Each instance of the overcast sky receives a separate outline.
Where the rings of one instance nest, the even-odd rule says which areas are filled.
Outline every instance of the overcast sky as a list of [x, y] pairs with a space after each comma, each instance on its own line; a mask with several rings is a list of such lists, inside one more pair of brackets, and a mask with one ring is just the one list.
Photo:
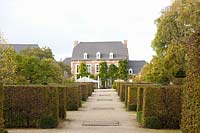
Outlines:
[[161, 15], [161, 10], [170, 5], [170, 0], [0, 0], [0, 30], [9, 43], [23, 43], [39, 44], [39, 46], [47, 46], [51, 48], [57, 60], [63, 59], [72, 55], [73, 43], [74, 40], [83, 41], [119, 41], [128, 40], [129, 56], [130, 59], [139, 60], [144, 60], [149, 61], [154, 53], [151, 47], [151, 43], [156, 32], [156, 26], [153, 21]]

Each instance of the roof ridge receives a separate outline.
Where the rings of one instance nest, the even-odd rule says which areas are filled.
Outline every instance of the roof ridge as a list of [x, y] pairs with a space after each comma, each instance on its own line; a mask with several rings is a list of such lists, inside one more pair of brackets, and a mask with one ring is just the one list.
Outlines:
[[96, 41], [92, 42], [94, 41], [89, 42], [91, 41], [83, 42], [82, 41], [78, 43], [114, 43], [118, 42], [122, 43], [122, 41]]

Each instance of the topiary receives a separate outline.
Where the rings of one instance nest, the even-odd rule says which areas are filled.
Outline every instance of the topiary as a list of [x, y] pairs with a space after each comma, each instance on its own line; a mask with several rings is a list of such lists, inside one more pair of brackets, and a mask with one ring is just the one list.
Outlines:
[[159, 118], [156, 116], [149, 116], [145, 118], [145, 121], [144, 126], [148, 128], [154, 129], [158, 129], [162, 128], [161, 122]]
[[38, 121], [38, 127], [46, 129], [49, 128], [55, 128], [57, 125], [57, 121], [51, 116], [42, 116]]

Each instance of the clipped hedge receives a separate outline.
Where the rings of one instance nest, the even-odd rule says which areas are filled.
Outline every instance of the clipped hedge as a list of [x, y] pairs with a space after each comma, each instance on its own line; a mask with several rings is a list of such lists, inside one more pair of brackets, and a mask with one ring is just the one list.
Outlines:
[[[155, 123], [155, 120], [158, 120], [161, 124], [162, 126], [156, 128], [170, 128], [174, 129], [179, 128], [181, 117], [181, 93], [182, 87], [180, 86], [170, 86], [152, 85], [143, 85], [142, 88], [144, 88], [143, 93], [143, 98], [142, 113], [140, 117], [142, 117], [143, 118], [138, 118], [142, 123], [142, 125], [147, 128], [152, 118], [156, 118], [157, 119], [153, 119]], [[141, 105], [138, 105], [138, 108], [141, 108]], [[139, 110], [141, 109], [136, 109]]]
[[80, 85], [82, 97], [82, 101], [86, 101], [89, 95], [89, 84], [83, 84], [83, 83]]
[[93, 83], [88, 83], [88, 96], [91, 96], [92, 94], [93, 91], [94, 93], [94, 88], [95, 84]]
[[5, 130], [3, 129], [4, 125], [3, 112], [3, 98], [4, 100], [3, 95], [3, 86], [0, 82], [0, 133], [1, 133]]
[[119, 87], [120, 91], [120, 93], [119, 91], [120, 95], [119, 93], [120, 99], [123, 103], [125, 100], [125, 91], [126, 83], [120, 83], [120, 89]]
[[135, 85], [128, 87], [128, 96], [127, 105], [127, 109], [130, 111], [136, 111], [137, 109], [137, 86]]
[[59, 118], [64, 119], [66, 118], [66, 87], [64, 86], [60, 86], [58, 87], [59, 93]]
[[134, 84], [132, 83], [126, 83], [125, 86], [125, 97], [124, 104], [125, 102], [125, 107], [127, 107], [128, 97], [128, 87], [132, 86]]
[[66, 90], [67, 88], [66, 95], [66, 109], [70, 111], [74, 110], [78, 110], [78, 109], [81, 105], [81, 98], [82, 100], [81, 95], [81, 89], [79, 84], [68, 84], [70, 85], [66, 85]]
[[47, 117], [54, 121], [54, 125], [47, 125], [45, 126], [56, 127], [59, 121], [59, 96], [58, 87], [44, 86], [4, 86], [4, 112], [5, 126], [8, 127], [42, 127], [41, 122], [42, 120], [45, 121], [44, 117]]

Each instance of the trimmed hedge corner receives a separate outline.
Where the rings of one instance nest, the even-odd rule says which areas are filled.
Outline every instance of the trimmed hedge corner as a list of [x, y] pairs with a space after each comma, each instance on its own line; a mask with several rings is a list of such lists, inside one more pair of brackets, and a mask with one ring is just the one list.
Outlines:
[[57, 127], [59, 120], [59, 102], [58, 87], [46, 86], [4, 86], [4, 112], [5, 126], [8, 127], [40, 127], [41, 119], [45, 116], [50, 117], [55, 120], [54, 126], [52, 127]]
[[136, 86], [132, 85], [134, 86], [128, 87], [128, 96], [127, 105], [127, 109], [130, 111], [136, 111], [137, 109], [137, 86]]
[[78, 110], [78, 109], [81, 105], [81, 93], [80, 86], [77, 84], [70, 84], [65, 87], [67, 88], [66, 95], [66, 109], [70, 111], [77, 110]]
[[[182, 87], [180, 86], [170, 86], [150, 85], [145, 85], [143, 93], [143, 99], [142, 118], [143, 116], [142, 124], [143, 124], [145, 128], [147, 124], [148, 126], [149, 120], [146, 118], [149, 118], [151, 116], [157, 117], [161, 122], [162, 127], [160, 128], [165, 128], [178, 129], [180, 128], [181, 112], [181, 93]], [[161, 127], [156, 127], [159, 128]]]

